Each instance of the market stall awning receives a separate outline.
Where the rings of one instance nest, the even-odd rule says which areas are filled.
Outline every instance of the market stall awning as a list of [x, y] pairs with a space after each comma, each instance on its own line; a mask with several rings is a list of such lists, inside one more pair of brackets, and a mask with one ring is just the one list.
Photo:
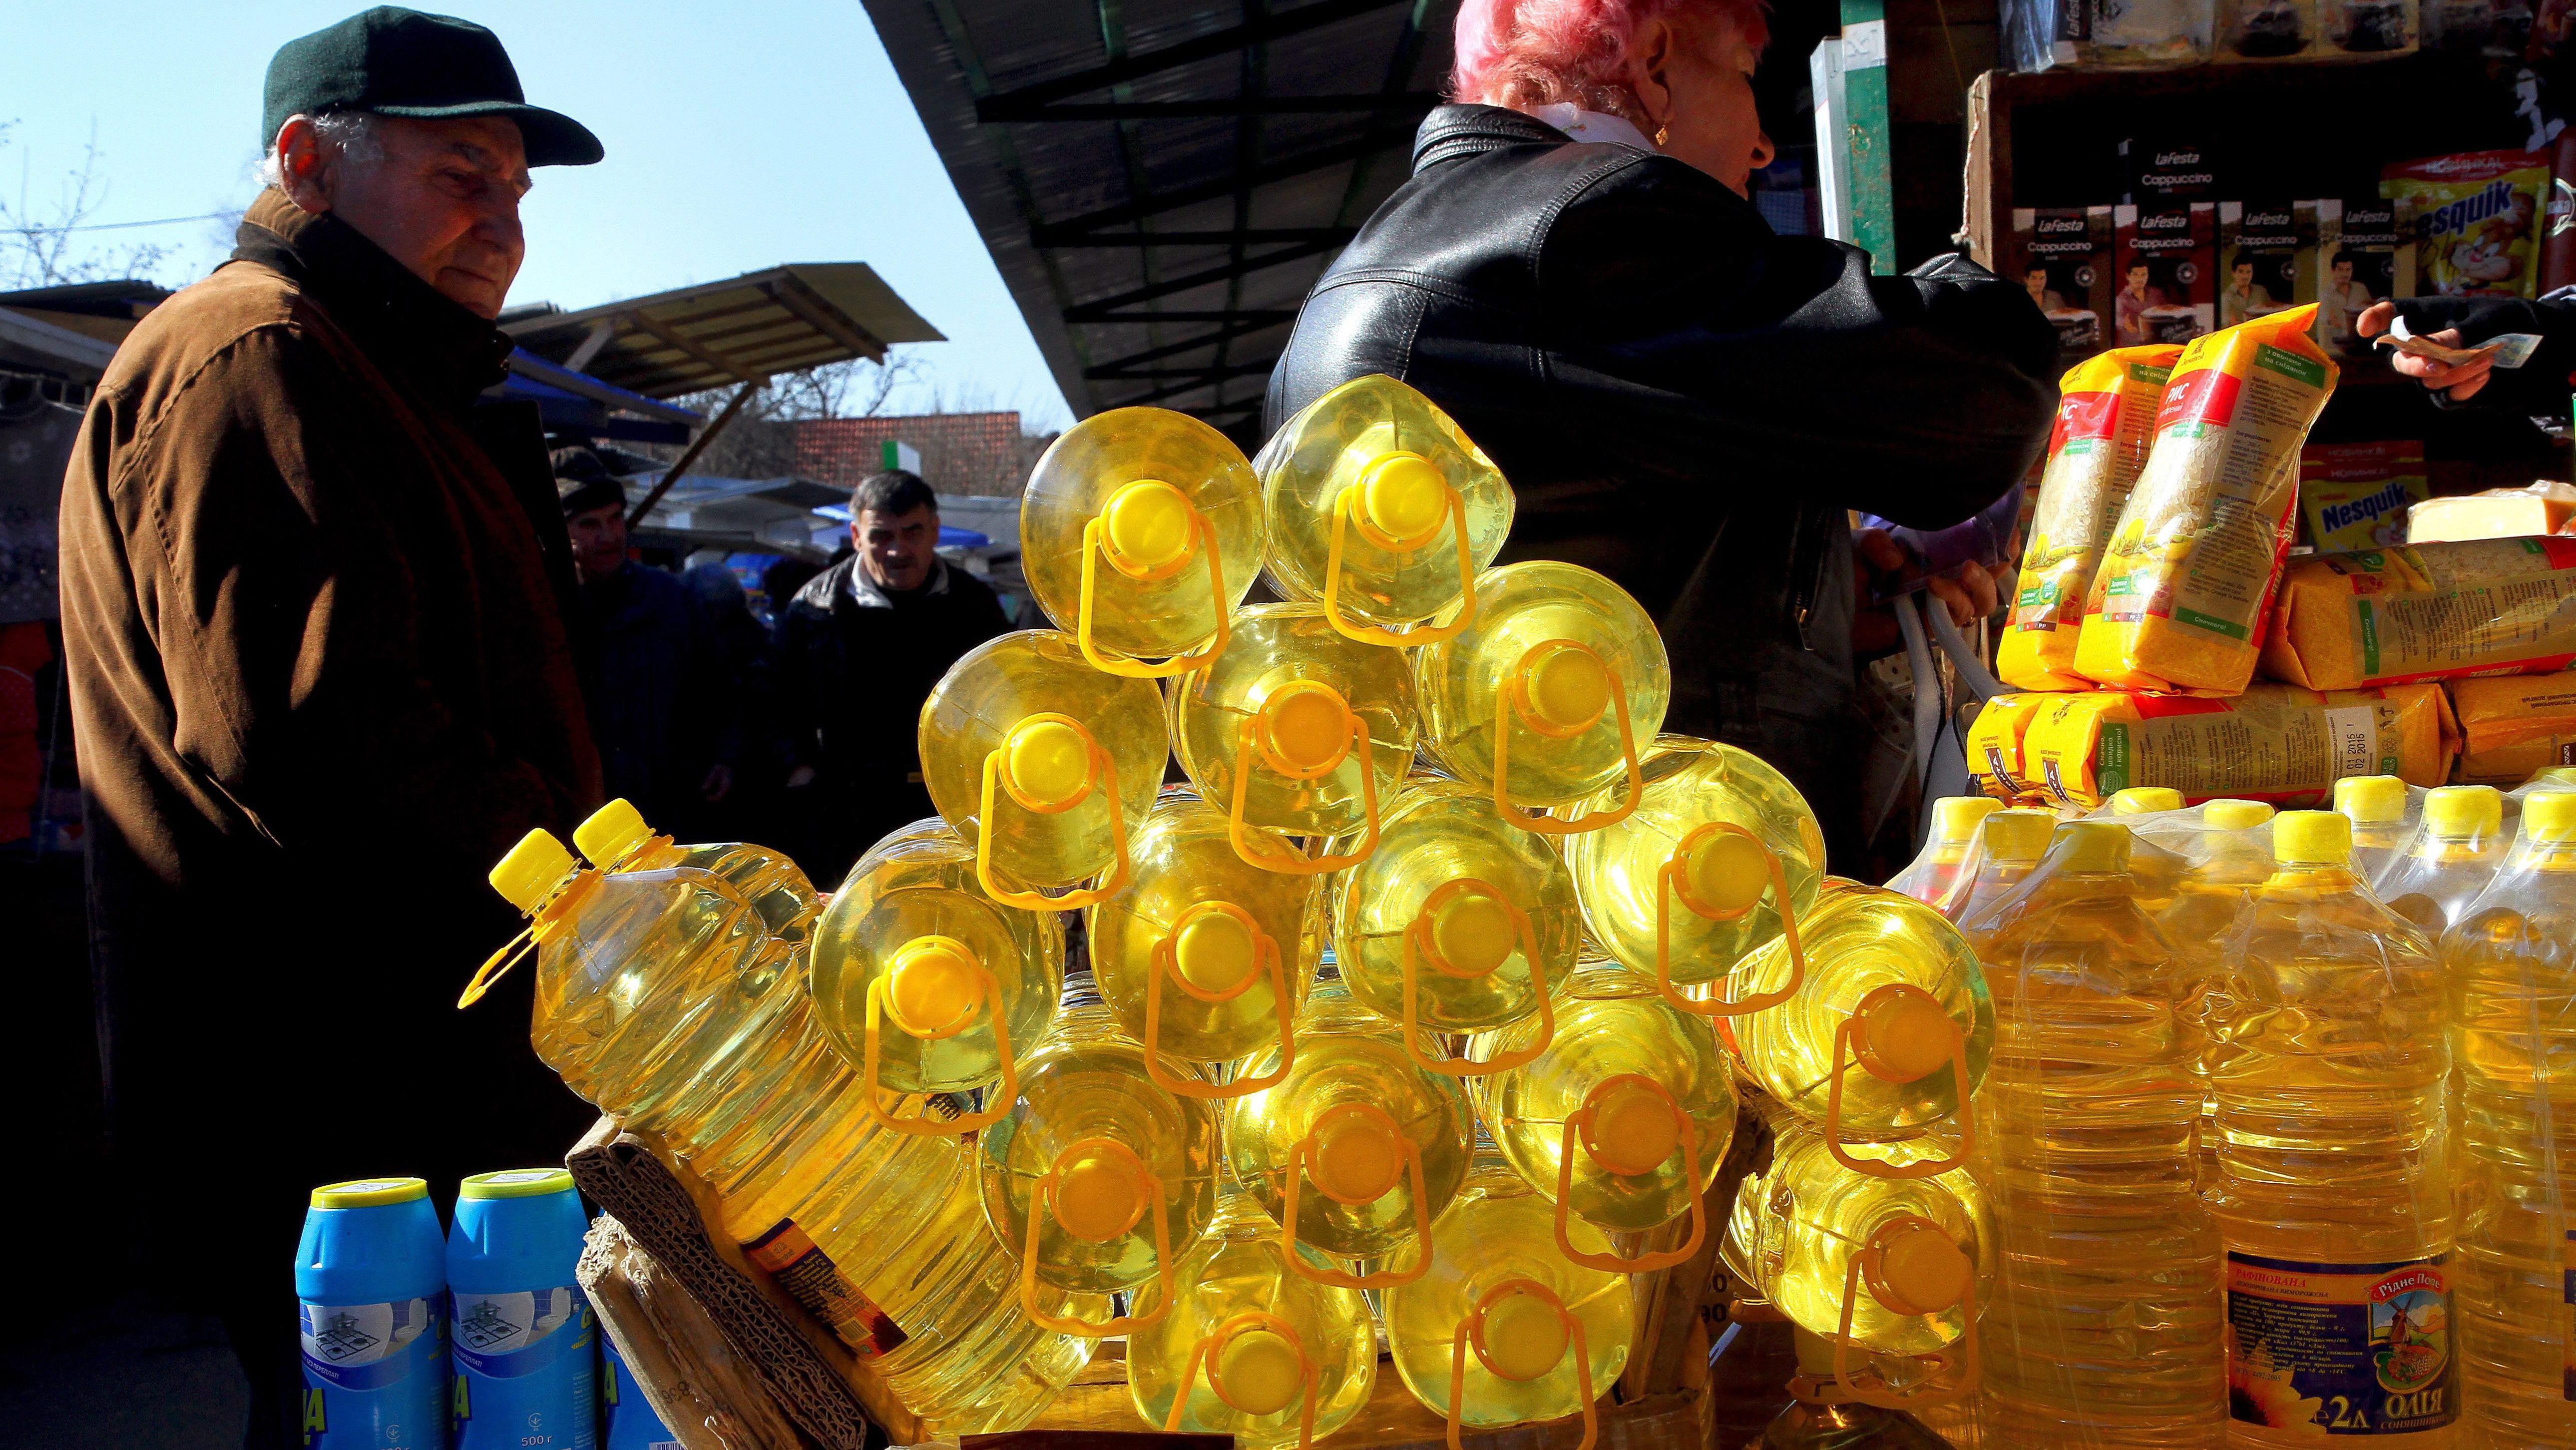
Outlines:
[[1073, 409], [1082, 414], [1133, 403], [1175, 407], [1231, 428], [1255, 422], [1267, 376], [1307, 289], [1353, 231], [1408, 173], [1410, 137], [1448, 70], [1456, 0], [1312, 0], [1292, 6], [1209, 6], [1189, 0], [864, 0], [927, 130]]
[[502, 325], [529, 354], [625, 391], [659, 399], [758, 382], [774, 375], [861, 357], [880, 359], [891, 344], [946, 340], [864, 263], [794, 264], [571, 312], [550, 310], [503, 317]]

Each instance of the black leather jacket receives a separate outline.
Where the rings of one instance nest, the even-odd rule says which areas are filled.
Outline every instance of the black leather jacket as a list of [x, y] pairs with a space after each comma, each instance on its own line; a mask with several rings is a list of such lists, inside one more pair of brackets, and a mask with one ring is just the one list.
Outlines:
[[1748, 201], [1685, 163], [1618, 144], [1581, 144], [1526, 114], [1480, 105], [1447, 105], [1427, 117], [1414, 144], [1414, 174], [1370, 219], [1309, 295], [1268, 389], [1271, 428], [1334, 385], [1373, 372], [1404, 379], [1447, 410], [1513, 482], [1519, 511], [1503, 559], [1552, 558], [1587, 565], [1621, 583], [1660, 623], [1675, 669], [1669, 728], [1740, 743], [1769, 759], [1811, 796], [1836, 848], [1856, 850], [1862, 740], [1849, 635], [1853, 598], [1847, 508], [1921, 528], [1953, 525], [1998, 498], [2038, 456], [2055, 406], [2056, 339], [2024, 291], [1955, 256], [1900, 277], [1873, 277], [1859, 249], [1819, 238], [1776, 236]]

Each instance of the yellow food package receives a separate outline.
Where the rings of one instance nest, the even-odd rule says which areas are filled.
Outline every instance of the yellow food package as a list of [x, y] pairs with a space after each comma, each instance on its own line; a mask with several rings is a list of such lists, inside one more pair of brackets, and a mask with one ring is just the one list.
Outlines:
[[2319, 552], [2346, 552], [2388, 547], [2406, 541], [2410, 510], [2428, 497], [2430, 480], [2421, 442], [2413, 439], [2334, 444], [2312, 444], [2301, 451], [2299, 501], [2306, 519], [2308, 540]]
[[2025, 736], [2033, 720], [2056, 696], [2037, 693], [2000, 694], [1987, 701], [1971, 726], [1966, 744], [1971, 783], [1983, 793], [2008, 801], [2037, 798], [2039, 790], [2022, 768]]
[[2336, 779], [2389, 773], [2426, 788], [2444, 783], [2458, 743], [2457, 727], [2438, 683], [2328, 693], [2266, 682], [2230, 699], [2108, 692], [2066, 697], [2039, 718], [2024, 740], [2024, 758], [2052, 799], [2080, 807], [2097, 806], [2124, 787], [2171, 786], [2190, 803], [2223, 796], [2261, 800], [2286, 808], [2327, 804]]
[[2454, 542], [2304, 558], [2287, 569], [2261, 658], [2265, 674], [2319, 690], [2477, 675], [2555, 671], [2576, 663], [2576, 538], [2550, 536]]
[[2159, 401], [2181, 346], [2161, 345], [2118, 349], [2088, 359], [2065, 374], [2036, 509], [2028, 527], [2014, 611], [1997, 653], [1997, 673], [2005, 682], [2027, 690], [2084, 690], [2093, 683], [2072, 672], [2086, 596], [2109, 534], [2146, 461]]
[[2122, 511], [2090, 590], [2074, 668], [2081, 676], [2118, 688], [2229, 695], [2242, 691], [2253, 672], [2281, 562], [2293, 536], [2298, 456], [2306, 435], [2335, 387], [2338, 370], [2311, 337], [2314, 304], [2271, 314], [2190, 341], [2179, 360], [2160, 404], [2150, 457]]
[[2551, 674], [2455, 680], [2448, 685], [2463, 740], [2457, 778], [2462, 784], [2485, 784], [2508, 788], [2519, 785], [2542, 769], [2576, 765], [2576, 670]]

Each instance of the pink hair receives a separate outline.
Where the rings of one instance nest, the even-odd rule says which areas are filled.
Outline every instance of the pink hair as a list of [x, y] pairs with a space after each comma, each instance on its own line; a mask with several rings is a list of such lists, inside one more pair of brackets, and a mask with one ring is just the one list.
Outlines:
[[1647, 118], [1635, 92], [1629, 53], [1638, 27], [1650, 19], [1681, 13], [1730, 23], [1758, 50], [1768, 42], [1765, 0], [1464, 0], [1456, 20], [1451, 95], [1455, 100], [1513, 106], [1567, 102], [1642, 124]]

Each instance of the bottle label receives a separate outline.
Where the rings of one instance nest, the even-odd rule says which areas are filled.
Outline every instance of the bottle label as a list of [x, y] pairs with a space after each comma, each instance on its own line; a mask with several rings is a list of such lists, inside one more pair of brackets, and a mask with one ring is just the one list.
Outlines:
[[537, 1372], [567, 1355], [585, 1351], [591, 1342], [591, 1319], [586, 1303], [576, 1287], [568, 1285], [535, 1291], [494, 1294], [454, 1293], [452, 1327], [455, 1357], [460, 1368], [491, 1378], [516, 1378]]
[[2234, 1347], [2230, 1366], [2231, 1417], [2239, 1422], [2332, 1435], [2397, 1435], [2433, 1430], [2453, 1424], [2458, 1412], [2458, 1372], [2450, 1335], [2447, 1254], [2391, 1263], [2338, 1265], [2229, 1253], [2229, 1316]]
[[448, 1344], [445, 1313], [447, 1296], [443, 1295], [360, 1305], [298, 1305], [303, 1379], [299, 1417], [302, 1443], [309, 1450], [442, 1450], [447, 1442]]
[[875, 1358], [898, 1348], [909, 1337], [884, 1310], [843, 1276], [831, 1258], [790, 1218], [742, 1247], [747, 1257], [808, 1311], [829, 1324], [840, 1339], [862, 1358]]

